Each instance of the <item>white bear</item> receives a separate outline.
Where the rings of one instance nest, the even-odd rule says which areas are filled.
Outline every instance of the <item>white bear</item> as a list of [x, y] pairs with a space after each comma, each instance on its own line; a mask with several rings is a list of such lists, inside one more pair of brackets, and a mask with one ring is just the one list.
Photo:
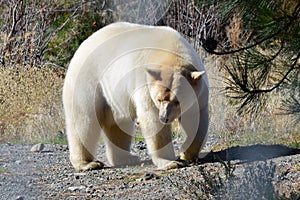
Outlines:
[[[170, 169], [182, 166], [188, 161], [198, 157], [199, 152], [205, 141], [208, 127], [208, 100], [209, 92], [208, 79], [203, 65], [198, 55], [189, 43], [176, 31], [168, 27], [156, 27], [120, 22], [106, 26], [92, 35], [81, 44], [71, 61], [66, 76], [63, 91], [63, 99], [66, 121], [66, 129], [70, 153], [70, 160], [76, 170], [88, 170], [102, 168], [104, 163], [94, 160], [100, 133], [102, 132], [105, 139], [106, 155], [111, 166], [121, 166], [134, 164], [138, 162], [138, 158], [130, 154], [131, 140], [135, 124], [139, 124], [153, 162], [160, 169]], [[179, 160], [175, 155], [173, 147], [170, 125], [177, 118], [187, 136], [186, 140], [182, 147]]]

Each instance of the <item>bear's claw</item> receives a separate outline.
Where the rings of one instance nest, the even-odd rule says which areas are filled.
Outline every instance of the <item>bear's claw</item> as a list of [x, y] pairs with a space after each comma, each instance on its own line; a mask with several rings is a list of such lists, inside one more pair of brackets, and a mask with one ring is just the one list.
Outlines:
[[183, 160], [175, 160], [177, 161], [172, 161], [166, 165], [158, 169], [161, 170], [165, 170], [176, 169], [184, 167], [187, 167], [188, 166], [188, 162], [187, 162]]
[[84, 165], [80, 165], [82, 166], [78, 167], [78, 170], [83, 171], [87, 171], [94, 170], [103, 169], [104, 167], [104, 163], [103, 163], [99, 161], [93, 161], [91, 162], [90, 162]]

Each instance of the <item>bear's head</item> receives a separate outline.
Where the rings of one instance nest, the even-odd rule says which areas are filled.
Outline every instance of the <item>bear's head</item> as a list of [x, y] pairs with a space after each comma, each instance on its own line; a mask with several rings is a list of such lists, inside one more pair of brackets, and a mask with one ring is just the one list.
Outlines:
[[179, 118], [183, 111], [183, 107], [187, 107], [195, 102], [200, 85], [200, 80], [203, 75], [206, 71], [196, 71], [194, 67], [173, 67], [159, 66], [157, 67], [147, 68], [148, 80], [148, 86], [151, 98], [154, 104], [159, 111], [159, 120], [164, 124], [168, 124], [172, 122], [177, 118]]

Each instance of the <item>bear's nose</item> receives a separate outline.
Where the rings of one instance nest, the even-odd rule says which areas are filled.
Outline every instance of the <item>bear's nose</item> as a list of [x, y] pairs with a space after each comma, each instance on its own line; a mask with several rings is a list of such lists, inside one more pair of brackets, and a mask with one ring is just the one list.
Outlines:
[[160, 116], [159, 118], [162, 123], [168, 123], [169, 122], [169, 118], [168, 117]]

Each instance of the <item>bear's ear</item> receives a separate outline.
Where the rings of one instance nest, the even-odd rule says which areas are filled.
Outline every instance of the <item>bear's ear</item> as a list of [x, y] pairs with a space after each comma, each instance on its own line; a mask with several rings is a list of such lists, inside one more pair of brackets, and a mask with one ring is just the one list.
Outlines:
[[190, 75], [193, 80], [199, 80], [205, 73], [205, 71], [193, 71], [195, 72], [191, 72]]
[[147, 68], [146, 70], [149, 75], [155, 80], [159, 80], [161, 81], [162, 79], [161, 74], [161, 70], [157, 68]]

